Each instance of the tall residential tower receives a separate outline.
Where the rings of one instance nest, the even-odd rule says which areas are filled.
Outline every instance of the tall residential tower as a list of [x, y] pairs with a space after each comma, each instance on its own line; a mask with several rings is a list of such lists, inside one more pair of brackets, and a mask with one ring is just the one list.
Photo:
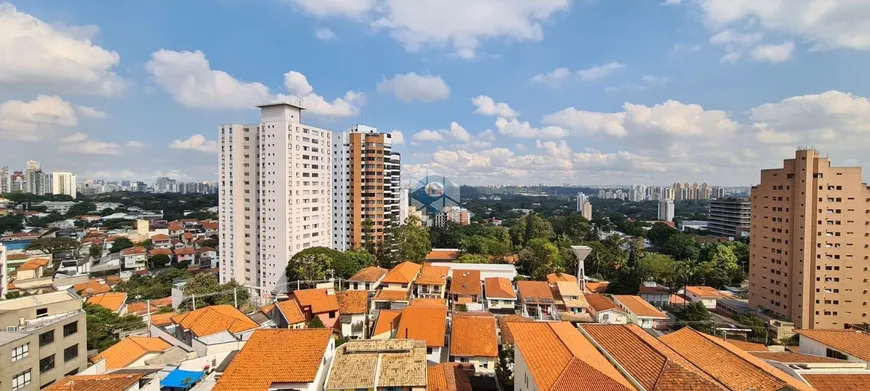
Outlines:
[[822, 157], [813, 149], [802, 149], [797, 151], [794, 159], [785, 160], [782, 168], [762, 170], [760, 184], [751, 189], [751, 205], [749, 303], [751, 307], [767, 309], [795, 323], [795, 327], [804, 329], [823, 328], [843, 329], [847, 324], [870, 322], [870, 308], [867, 301], [870, 277], [867, 266], [870, 261], [870, 191], [862, 179], [861, 167], [833, 167], [827, 157]]
[[263, 293], [286, 290], [285, 270], [288, 261], [294, 254], [308, 247], [330, 246], [332, 237], [331, 202], [332, 135], [330, 131], [303, 124], [301, 118], [303, 108], [286, 103], [262, 105], [260, 123], [251, 125], [225, 125], [220, 127], [219, 175], [220, 179], [219, 203], [221, 236], [220, 244], [221, 260], [220, 270], [221, 282], [235, 280], [245, 285], [262, 287]]
[[337, 250], [342, 251], [364, 247], [367, 236], [376, 247], [383, 242], [386, 228], [392, 224], [398, 225], [401, 221], [400, 216], [400, 155], [392, 151], [392, 139], [390, 134], [378, 133], [376, 128], [363, 125], [355, 125], [345, 132], [335, 133], [332, 143], [333, 157], [332, 219], [333, 224], [332, 247]]

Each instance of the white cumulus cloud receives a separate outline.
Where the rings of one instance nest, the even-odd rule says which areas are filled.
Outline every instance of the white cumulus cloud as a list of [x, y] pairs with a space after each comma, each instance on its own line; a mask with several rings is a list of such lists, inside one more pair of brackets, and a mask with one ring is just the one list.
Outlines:
[[333, 30], [332, 30], [328, 28], [319, 28], [315, 30], [315, 35], [318, 39], [326, 41], [333, 39], [336, 35]]
[[418, 101], [423, 102], [429, 102], [447, 99], [450, 93], [450, 90], [445, 81], [439, 76], [427, 74], [421, 75], [414, 72], [396, 75], [392, 78], [382, 80], [377, 86], [378, 92], [392, 92], [400, 100], [404, 102]]
[[60, 130], [69, 129], [78, 125], [78, 119], [73, 105], [57, 96], [41, 95], [30, 101], [12, 100], [0, 103], [0, 137], [5, 138], [23, 140], [36, 140], [48, 137]]
[[477, 108], [474, 113], [488, 116], [509, 117], [517, 117], [519, 114], [506, 103], [500, 102], [496, 102], [490, 97], [485, 95], [482, 95], [472, 98], [472, 102]]
[[305, 75], [296, 71], [290, 71], [285, 74], [285, 88], [290, 95], [279, 95], [278, 100], [300, 105], [306, 110], [311, 113], [324, 116], [344, 118], [358, 114], [359, 108], [364, 102], [364, 94], [354, 91], [347, 91], [343, 97], [328, 101], [323, 97], [315, 93], [313, 87], [308, 81]]
[[783, 62], [792, 59], [795, 46], [794, 42], [789, 41], [776, 45], [760, 45], [755, 47], [752, 51], [752, 57], [757, 60], [775, 63]]
[[169, 146], [170, 149], [183, 150], [189, 150], [207, 153], [216, 153], [218, 146], [217, 142], [212, 140], [208, 140], [204, 135], [196, 134], [185, 140], [174, 140]]

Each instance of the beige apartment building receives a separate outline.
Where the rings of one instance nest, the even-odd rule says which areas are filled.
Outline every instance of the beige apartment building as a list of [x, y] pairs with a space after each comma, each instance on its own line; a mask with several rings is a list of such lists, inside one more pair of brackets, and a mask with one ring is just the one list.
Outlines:
[[760, 184], [752, 188], [751, 199], [750, 270], [749, 303], [752, 308], [763, 308], [795, 323], [795, 328], [844, 328], [846, 324], [869, 322], [870, 304], [868, 298], [870, 272], [867, 267], [870, 257], [870, 191], [862, 179], [862, 169], [858, 167], [832, 167], [828, 158], [811, 149], [797, 150], [794, 159], [785, 160], [783, 168], [762, 170]]
[[73, 375], [87, 368], [86, 315], [82, 308], [82, 299], [70, 291], [61, 291], [39, 295], [0, 301], [0, 373], [0, 391], [34, 391], [45, 387], [66, 376]]

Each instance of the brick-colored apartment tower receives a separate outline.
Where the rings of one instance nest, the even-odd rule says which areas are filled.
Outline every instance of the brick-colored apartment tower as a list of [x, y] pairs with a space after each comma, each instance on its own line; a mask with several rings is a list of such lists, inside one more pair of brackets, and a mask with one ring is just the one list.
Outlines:
[[870, 322], [869, 272], [870, 259], [870, 191], [862, 179], [862, 169], [858, 167], [832, 167], [827, 157], [820, 157], [816, 150], [802, 149], [797, 151], [794, 159], [785, 160], [783, 168], [762, 170], [760, 184], [751, 189], [751, 223], [749, 303], [751, 307], [767, 309], [793, 322], [797, 328], [829, 328], [842, 329], [847, 324]]

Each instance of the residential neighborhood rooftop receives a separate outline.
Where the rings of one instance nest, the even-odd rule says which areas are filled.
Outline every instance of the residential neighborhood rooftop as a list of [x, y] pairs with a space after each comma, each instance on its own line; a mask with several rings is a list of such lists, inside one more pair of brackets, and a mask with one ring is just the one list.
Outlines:
[[239, 333], [257, 328], [259, 325], [237, 309], [230, 305], [216, 305], [198, 309], [194, 311], [178, 315], [172, 316], [172, 321], [186, 330], [190, 330], [195, 336], [200, 337], [211, 335], [224, 331], [227, 331], [234, 334]]
[[105, 364], [107, 369], [114, 369], [123, 368], [133, 363], [149, 353], [157, 353], [162, 352], [172, 347], [169, 343], [159, 338], [151, 337], [129, 336], [108, 348], [94, 358], [94, 362], [105, 359]]
[[376, 282], [388, 272], [389, 270], [378, 267], [366, 267], [361, 270], [348, 279], [347, 281], [352, 282], [364, 282], [372, 283]]
[[442, 285], [446, 284], [448, 275], [450, 271], [450, 267], [440, 266], [434, 266], [430, 264], [424, 264], [420, 270], [420, 273], [414, 283], [418, 285]]
[[517, 288], [519, 296], [524, 304], [533, 304], [537, 303], [542, 304], [554, 304], [554, 298], [551, 290], [547, 282], [539, 281], [517, 281]]
[[339, 313], [343, 315], [348, 314], [365, 314], [368, 310], [368, 300], [369, 298], [368, 291], [360, 290], [349, 290], [336, 293], [339, 309]]
[[86, 303], [91, 304], [98, 305], [108, 309], [114, 312], [119, 312], [125, 303], [127, 298], [127, 294], [123, 292], [118, 292], [116, 293], [107, 293], [91, 296], [87, 298]]
[[488, 299], [516, 299], [516, 293], [514, 290], [510, 280], [502, 277], [489, 277], [484, 280], [485, 294]]
[[639, 296], [633, 295], [613, 295], [614, 300], [623, 305], [627, 310], [640, 317], [658, 318], [667, 319], [667, 315], [666, 315]]
[[428, 347], [441, 347], [445, 346], [445, 341], [447, 317], [447, 307], [442, 307], [418, 306], [413, 305], [403, 308], [398, 324], [396, 335], [397, 338], [415, 339], [426, 341]]
[[82, 375], [69, 376], [62, 379], [42, 391], [125, 391], [139, 382], [144, 375], [144, 373], [120, 374]]
[[806, 337], [833, 348], [847, 354], [858, 358], [862, 360], [870, 362], [870, 334], [856, 330], [813, 329], [794, 330], [802, 338]]
[[553, 285], [560, 281], [565, 282], [571, 282], [576, 283], [578, 279], [574, 276], [569, 274], [561, 273], [551, 273], [546, 276], [548, 284]]
[[410, 284], [416, 277], [422, 266], [412, 262], [407, 261], [397, 265], [387, 273], [382, 279], [382, 283], [387, 284], [391, 283], [400, 284]]
[[450, 293], [455, 295], [472, 296], [479, 296], [482, 294], [481, 289], [481, 285], [480, 270], [454, 270], [452, 280], [450, 286]]
[[328, 390], [367, 389], [386, 387], [426, 387], [427, 381], [427, 371], [426, 348], [425, 342], [415, 340], [396, 339], [392, 340], [356, 340], [348, 341], [337, 349], [325, 387]]
[[452, 324], [450, 344], [450, 355], [462, 357], [498, 357], [498, 348], [495, 317], [491, 315], [485, 316], [464, 315], [461, 313], [455, 313], [453, 319]]

